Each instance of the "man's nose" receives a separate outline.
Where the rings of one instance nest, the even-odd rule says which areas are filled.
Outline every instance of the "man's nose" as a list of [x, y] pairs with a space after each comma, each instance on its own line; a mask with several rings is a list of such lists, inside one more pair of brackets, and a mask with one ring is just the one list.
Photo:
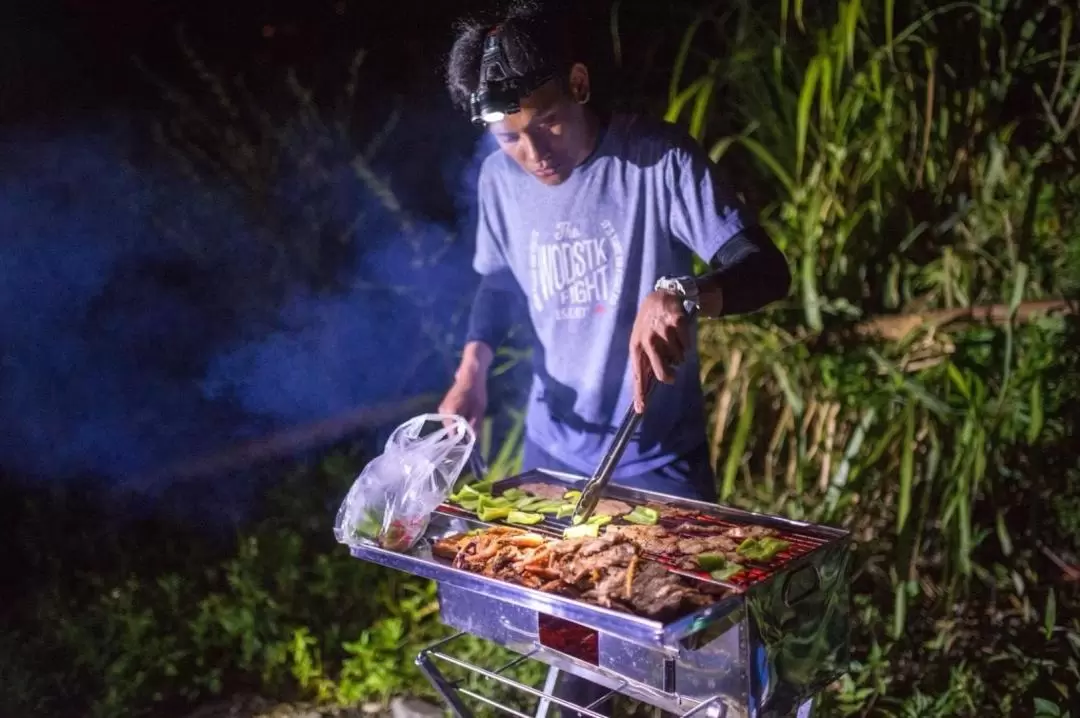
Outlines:
[[546, 142], [538, 133], [532, 132], [525, 132], [522, 136], [526, 157], [529, 162], [537, 162], [547, 158], [550, 152]]

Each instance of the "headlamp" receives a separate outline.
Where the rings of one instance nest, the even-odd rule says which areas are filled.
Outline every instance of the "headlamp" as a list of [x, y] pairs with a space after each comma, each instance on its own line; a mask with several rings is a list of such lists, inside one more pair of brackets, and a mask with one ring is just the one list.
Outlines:
[[486, 36], [480, 70], [480, 79], [477, 89], [470, 97], [471, 119], [474, 125], [481, 126], [501, 121], [507, 116], [520, 111], [520, 99], [530, 94], [553, 77], [553, 73], [546, 71], [530, 72], [523, 75], [511, 76], [507, 70], [508, 66], [502, 48], [501, 38], [498, 33], [499, 28], [495, 28]]

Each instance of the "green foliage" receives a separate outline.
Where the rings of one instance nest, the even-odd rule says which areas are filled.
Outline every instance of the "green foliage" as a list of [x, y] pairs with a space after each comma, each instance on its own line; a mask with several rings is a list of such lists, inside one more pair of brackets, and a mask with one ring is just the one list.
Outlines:
[[[164, 540], [186, 542], [180, 554], [133, 527], [119, 531], [117, 552], [97, 551], [94, 570], [56, 573], [47, 583], [31, 585], [11, 618], [11, 630], [0, 644], [0, 703], [6, 716], [33, 709], [40, 715], [60, 715], [64, 709], [91, 716], [152, 715], [253, 686], [267, 694], [350, 704], [381, 702], [401, 693], [429, 694], [429, 688], [412, 663], [418, 650], [448, 634], [437, 618], [438, 607], [434, 584], [352, 559], [345, 548], [335, 543], [330, 532], [334, 509], [363, 463], [346, 455], [332, 455], [317, 466], [299, 468], [276, 486], [259, 519], [226, 543], [204, 535], [175, 535]], [[34, 517], [7, 527], [9, 541], [48, 543], [49, 560], [65, 566], [77, 565], [90, 542], [99, 541], [100, 523], [83, 508], [66, 510], [56, 498], [23, 496], [35, 504]], [[469, 639], [466, 650], [494, 661], [506, 653]], [[132, 555], [137, 553], [141, 567], [125, 571]], [[66, 528], [59, 536], [52, 529], [59, 524]], [[524, 678], [536, 680], [535, 667]]]
[[[1074, 11], [1049, 2], [871, 4], [853, 0], [808, 4], [780, 3], [739, 3], [700, 15], [687, 29], [675, 63], [667, 118], [683, 120], [716, 159], [765, 178], [757, 188], [744, 177], [740, 188], [762, 202], [762, 220], [792, 262], [795, 289], [788, 305], [751, 317], [702, 328], [703, 381], [711, 394], [713, 450], [722, 500], [803, 519], [845, 525], [855, 532], [864, 564], [857, 583], [861, 608], [856, 663], [825, 711], [845, 715], [1026, 715], [1078, 700], [1076, 625], [1062, 623], [1061, 596], [1075, 606], [1077, 593], [1039, 547], [1076, 548], [1076, 448], [1076, 321], [1022, 317], [1026, 301], [1063, 297], [1075, 291], [1077, 139], [1080, 111], [1080, 54], [1071, 34]], [[949, 310], [995, 304], [993, 323], [973, 328], [951, 327]], [[701, 37], [711, 24], [727, 38], [722, 63]], [[889, 314], [904, 314], [899, 330], [887, 331]], [[962, 623], [984, 624], [982, 635]]]

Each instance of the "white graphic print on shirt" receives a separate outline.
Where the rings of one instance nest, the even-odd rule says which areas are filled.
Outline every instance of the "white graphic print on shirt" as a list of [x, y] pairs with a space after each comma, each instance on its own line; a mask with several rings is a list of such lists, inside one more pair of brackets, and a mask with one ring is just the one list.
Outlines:
[[553, 235], [543, 238], [539, 230], [532, 230], [530, 241], [530, 254], [531, 292], [534, 310], [541, 314], [553, 304], [555, 320], [581, 320], [593, 313], [601, 313], [615, 307], [621, 294], [625, 259], [624, 248], [612, 223], [605, 219], [600, 224], [600, 236], [586, 236], [577, 224], [570, 222], [557, 222]]

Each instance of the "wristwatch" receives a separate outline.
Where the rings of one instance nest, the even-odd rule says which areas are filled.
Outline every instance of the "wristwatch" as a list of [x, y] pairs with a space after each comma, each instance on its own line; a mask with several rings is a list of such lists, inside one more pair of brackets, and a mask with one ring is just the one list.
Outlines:
[[683, 299], [683, 308], [688, 316], [694, 316], [700, 311], [699, 288], [695, 277], [691, 276], [681, 277], [662, 277], [657, 280], [654, 289], [660, 291], [667, 291], [680, 295]]

